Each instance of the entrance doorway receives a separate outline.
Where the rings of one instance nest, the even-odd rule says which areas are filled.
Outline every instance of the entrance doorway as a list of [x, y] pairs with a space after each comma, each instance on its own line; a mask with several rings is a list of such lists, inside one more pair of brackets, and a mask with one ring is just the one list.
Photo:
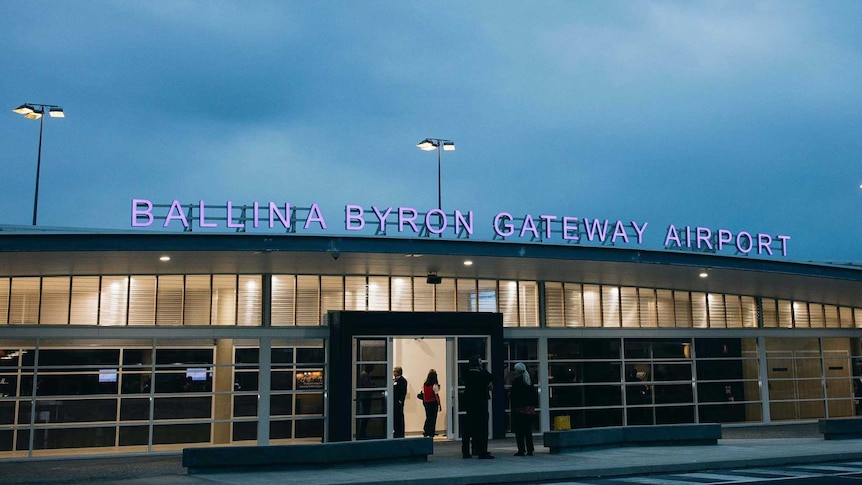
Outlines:
[[[342, 311], [330, 313], [329, 369], [327, 411], [327, 441], [347, 441], [355, 439], [385, 439], [393, 437], [394, 420], [393, 391], [393, 368], [400, 365], [408, 382], [408, 392], [405, 401], [405, 436], [421, 436], [425, 418], [424, 406], [416, 397], [430, 369], [436, 369], [441, 387], [442, 409], [437, 416], [435, 430], [439, 438], [455, 439], [459, 437], [459, 420], [458, 397], [463, 391], [458, 374], [466, 371], [469, 357], [477, 354], [488, 364], [495, 381], [502, 383], [503, 371], [502, 315], [497, 313], [425, 312], [363, 312]], [[490, 404], [491, 438], [505, 436], [505, 402], [503, 384], [494, 387]]]
[[407, 396], [404, 407], [405, 425], [405, 437], [422, 436], [426, 417], [426, 412], [422, 401], [417, 398], [417, 394], [423, 389], [423, 384], [432, 368], [436, 371], [440, 387], [439, 395], [441, 399], [442, 409], [436, 416], [435, 435], [450, 439], [454, 438], [453, 427], [449, 422], [454, 404], [453, 396], [457, 394], [454, 390], [455, 379], [450, 379], [452, 366], [451, 338], [406, 337], [393, 339], [393, 353], [392, 358], [393, 366], [402, 368], [404, 377], [408, 380]]

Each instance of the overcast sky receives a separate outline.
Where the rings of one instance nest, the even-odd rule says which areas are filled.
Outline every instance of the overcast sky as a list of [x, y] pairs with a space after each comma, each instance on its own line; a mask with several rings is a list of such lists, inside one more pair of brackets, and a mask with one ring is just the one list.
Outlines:
[[345, 204], [430, 210], [437, 206], [437, 155], [416, 149], [425, 136], [452, 139], [458, 148], [442, 156], [442, 208], [476, 212], [477, 237], [487, 241], [494, 214], [507, 211], [516, 217], [550, 215], [650, 224], [642, 248], [663, 248], [668, 224], [790, 236], [787, 260], [862, 263], [862, 1], [695, 2], [331, 1], [326, 2], [109, 1], [7, 1], [0, 3], [0, 160], [3, 170], [0, 197], [0, 225], [31, 224], [39, 125], [11, 111], [24, 102], [62, 105], [66, 119], [45, 119], [40, 185], [39, 225], [129, 230], [132, 198], [145, 198], [157, 203], [263, 203], [320, 204], [332, 231], [343, 230]]

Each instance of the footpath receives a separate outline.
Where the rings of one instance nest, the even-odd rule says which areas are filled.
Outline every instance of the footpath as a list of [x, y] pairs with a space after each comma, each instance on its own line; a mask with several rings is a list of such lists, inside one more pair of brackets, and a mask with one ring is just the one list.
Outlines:
[[862, 440], [825, 441], [817, 432], [816, 424], [805, 425], [733, 428], [725, 428], [717, 445], [697, 446], [660, 446], [612, 448], [551, 454], [541, 444], [541, 436], [536, 436], [536, 455], [522, 457], [512, 456], [516, 450], [514, 439], [492, 440], [488, 449], [497, 457], [492, 460], [461, 459], [459, 442], [435, 441], [434, 454], [425, 462], [401, 462], [343, 465], [284, 471], [263, 471], [191, 475], [186, 474], [178, 454], [76, 459], [38, 459], [26, 461], [0, 461], [0, 473], [4, 483], [61, 484], [183, 485], [218, 484], [237, 485], [284, 484], [320, 485], [327, 484], [375, 485], [508, 484], [661, 473], [691, 472], [732, 468], [766, 467], [835, 461], [862, 460]]

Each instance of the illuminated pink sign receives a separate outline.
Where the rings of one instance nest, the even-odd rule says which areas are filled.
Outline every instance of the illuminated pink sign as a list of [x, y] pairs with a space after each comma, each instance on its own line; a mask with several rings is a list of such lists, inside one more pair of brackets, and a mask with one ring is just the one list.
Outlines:
[[[132, 199], [131, 214], [131, 226], [137, 228], [159, 225], [164, 228], [201, 229], [229, 229], [242, 230], [262, 228], [283, 229], [293, 233], [299, 228], [320, 232], [330, 230], [323, 212], [317, 203], [300, 208], [286, 202], [279, 204], [273, 202], [236, 205], [231, 201], [222, 206], [209, 206], [202, 200], [193, 204], [183, 204], [176, 200], [169, 204], [157, 205], [147, 199]], [[544, 214], [536, 215], [528, 213], [517, 217], [507, 212], [499, 212], [489, 221], [495, 239], [517, 239], [544, 242], [557, 240], [565, 243], [582, 242], [606, 245], [643, 245], [648, 222], [617, 220]], [[456, 210], [449, 214], [437, 208], [422, 212], [412, 207], [387, 207], [346, 204], [343, 211], [344, 231], [355, 232], [374, 230], [376, 234], [387, 234], [389, 228], [394, 228], [398, 234], [411, 233], [417, 235], [442, 235], [449, 232], [456, 237], [474, 236], [475, 226], [474, 212]], [[739, 254], [776, 255], [787, 256], [788, 236], [694, 226], [681, 226], [669, 225], [665, 232], [664, 247], [668, 249], [683, 249], [706, 252], [720, 252], [726, 249], [733, 249]]]

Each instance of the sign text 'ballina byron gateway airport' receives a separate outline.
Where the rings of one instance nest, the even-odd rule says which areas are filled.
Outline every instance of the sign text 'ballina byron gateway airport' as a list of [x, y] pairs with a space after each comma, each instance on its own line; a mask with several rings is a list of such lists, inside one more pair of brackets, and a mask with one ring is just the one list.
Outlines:
[[[154, 204], [151, 200], [134, 198], [131, 204], [131, 227], [136, 228], [159, 226], [164, 228], [249, 230], [258, 229], [283, 229], [289, 232], [300, 230], [317, 232], [334, 230], [333, 221], [316, 202], [306, 207], [292, 206], [289, 202], [281, 203], [256, 201], [247, 205], [236, 205], [230, 201], [223, 205], [208, 205], [203, 200], [186, 205], [175, 199], [171, 204]], [[566, 215], [532, 214], [517, 214], [499, 212], [487, 221], [494, 233], [494, 238], [549, 242], [607, 244], [618, 246], [642, 246], [649, 222], [604, 219]], [[347, 232], [373, 231], [379, 235], [391, 234], [393, 229], [399, 235], [444, 235], [448, 233], [455, 237], [471, 237], [476, 229], [474, 212], [457, 210], [449, 214], [436, 208], [423, 212], [411, 207], [383, 207], [346, 204], [338, 219], [343, 215], [343, 227], [338, 228]], [[787, 257], [788, 236], [713, 228], [691, 225], [678, 226], [670, 224], [664, 232], [664, 248], [711, 252], [734, 251], [739, 254]]]

